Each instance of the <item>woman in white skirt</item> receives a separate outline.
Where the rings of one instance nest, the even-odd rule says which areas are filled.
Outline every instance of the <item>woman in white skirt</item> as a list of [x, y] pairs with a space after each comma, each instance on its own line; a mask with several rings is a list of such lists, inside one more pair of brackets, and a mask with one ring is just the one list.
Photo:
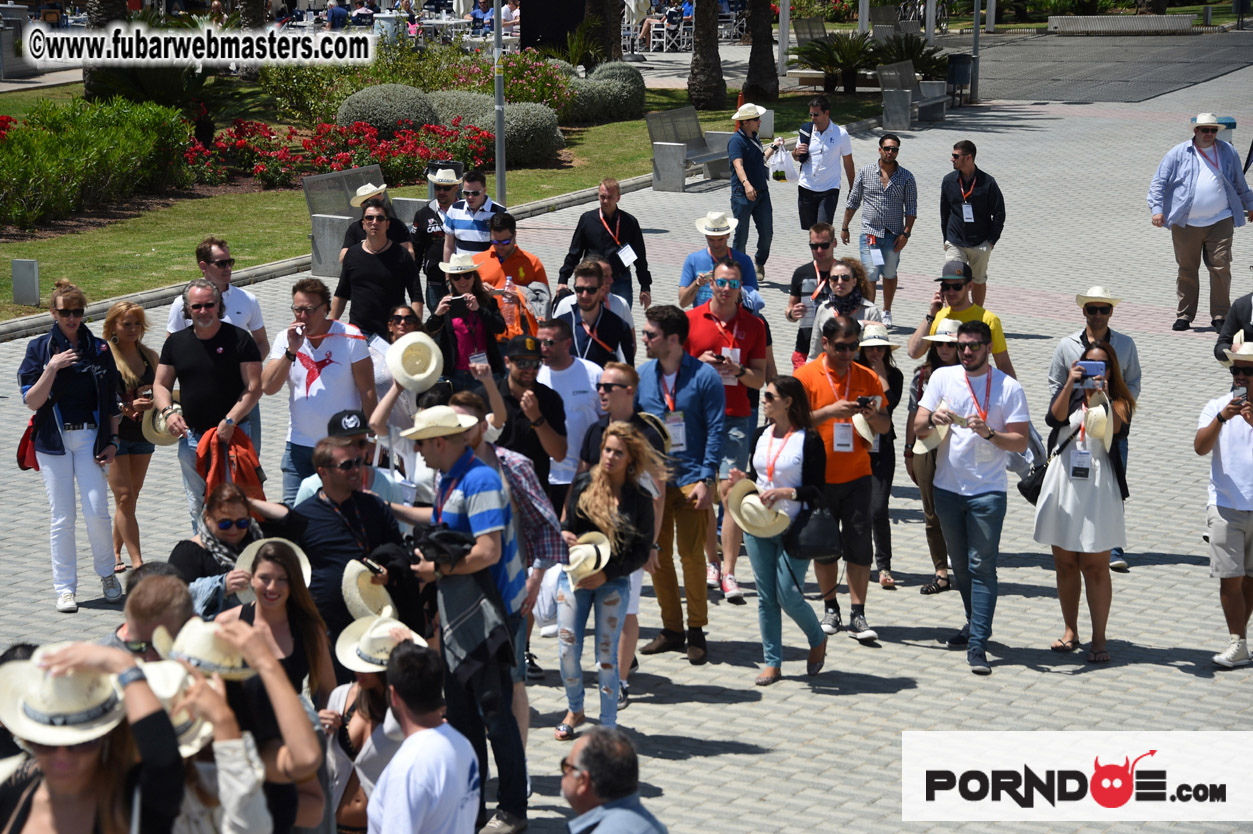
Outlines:
[[[1094, 341], [1071, 367], [1069, 376], [1052, 403], [1045, 422], [1053, 428], [1050, 449], [1066, 444], [1048, 467], [1036, 509], [1034, 540], [1052, 546], [1059, 598], [1065, 631], [1049, 648], [1066, 654], [1080, 648], [1077, 625], [1081, 576], [1085, 589], [1093, 629], [1087, 660], [1090, 664], [1110, 661], [1105, 632], [1113, 593], [1108, 564], [1110, 548], [1126, 543], [1123, 502], [1128, 495], [1118, 439], [1128, 431], [1136, 402], [1123, 381], [1114, 350], [1105, 342]], [[1099, 368], [1083, 367], [1087, 363], [1101, 363]]]

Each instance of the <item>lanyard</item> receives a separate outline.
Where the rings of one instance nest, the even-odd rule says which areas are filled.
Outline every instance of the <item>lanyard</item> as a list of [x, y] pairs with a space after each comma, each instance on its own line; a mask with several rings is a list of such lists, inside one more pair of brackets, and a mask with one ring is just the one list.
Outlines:
[[1196, 149], [1206, 161], [1217, 173], [1222, 174], [1219, 164], [1219, 156], [1217, 146], [1215, 145], [1214, 159], [1210, 160], [1209, 156], [1203, 149], [1196, 145]]
[[621, 243], [619, 238], [621, 216], [620, 212], [617, 216], [614, 230], [611, 232], [601, 210], [600, 215], [600, 219], [606, 231], [614, 241], [615, 245], [621, 248]]
[[658, 371], [660, 378], [661, 388], [666, 405], [671, 413], [675, 412], [676, 408], [675, 392], [677, 391], [677, 384], [679, 372], [680, 371], [676, 370], [674, 386], [669, 390], [666, 389], [665, 376], [663, 369], [658, 364]]
[[985, 403], [983, 408], [980, 408], [978, 400], [973, 388], [971, 387], [968, 375], [964, 377], [967, 386], [970, 391], [975, 408], [981, 420], [986, 423], [988, 411], [990, 407], [991, 375], [991, 368], [988, 368], [985, 396]]
[[456, 477], [458, 478], [453, 479], [446, 490], [441, 490], [442, 494], [439, 497], [439, 501], [435, 504], [434, 511], [434, 523], [438, 524], [442, 523], [442, 518], [444, 505], [449, 499], [453, 491], [459, 482], [460, 476]]
[[793, 430], [789, 430], [784, 437], [782, 443], [778, 452], [771, 457], [771, 450], [773, 447], [774, 431], [770, 431], [768, 436], [767, 465], [767, 477], [770, 484], [774, 487], [774, 473], [777, 460], [786, 447], [788, 441], [793, 434]]
[[814, 266], [817, 284], [815, 290], [811, 296], [811, 300], [816, 302], [819, 295], [827, 285], [828, 283], [827, 279], [824, 279], [816, 261], [815, 260]]
[[[584, 332], [589, 338], [579, 356], [584, 359], [590, 349], [591, 342], [594, 341], [602, 347], [609, 354], [615, 354], [615, 350], [597, 336], [597, 330], [605, 309], [604, 305], [602, 304], [595, 323], [589, 328], [586, 322], [578, 312], [573, 310], [571, 312], [572, 317], [576, 317]], [[576, 351], [578, 350], [576, 343]]]
[[329, 505], [336, 515], [342, 522], [352, 537], [354, 541], [363, 552], [369, 552], [368, 539], [364, 531], [359, 531], [349, 520], [336, 503], [327, 496], [324, 491], [319, 490], [319, 494]]
[[[730, 332], [711, 310], [708, 315], [710, 316], [723, 340], [727, 342], [727, 346], [734, 349], [736, 345], [738, 330], [738, 326]], [[738, 310], [736, 316], [733, 316], [733, 320], [738, 317]]]
[[1088, 409], [1086, 403], [1082, 404], [1083, 419], [1081, 419], [1079, 430], [1079, 437], [1080, 443], [1084, 443], [1085, 439], [1086, 417]]
[[966, 190], [962, 184], [960, 173], [959, 176], [959, 190], [962, 192], [963, 202], [968, 202], [968, 199], [973, 192], [976, 182], [976, 177], [972, 175], [972, 179], [970, 189]]
[[[840, 402], [841, 398], [838, 393], [832, 377], [833, 371], [830, 369], [827, 358], [824, 354], [823, 361], [823, 366], [826, 373], [826, 378], [830, 387], [836, 402]], [[846, 376], [845, 393], [845, 400], [851, 387], [851, 364]]]

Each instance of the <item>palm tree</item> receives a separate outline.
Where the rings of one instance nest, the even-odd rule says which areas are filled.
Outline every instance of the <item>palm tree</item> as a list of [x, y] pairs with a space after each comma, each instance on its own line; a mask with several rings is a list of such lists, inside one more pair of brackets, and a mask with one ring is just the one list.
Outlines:
[[[622, 15], [622, 4], [616, 0], [585, 0], [585, 20], [597, 20], [593, 36], [601, 46], [601, 53], [608, 61], [621, 60], [621, 38], [618, 34]], [[593, 67], [585, 67], [589, 72]]]
[[688, 83], [689, 100], [697, 109], [708, 110], [726, 109], [726, 83], [723, 76], [718, 47], [718, 35], [717, 28], [718, 6], [715, 0], [696, 0], [694, 15], [693, 52]]
[[[115, 21], [127, 22], [129, 15], [126, 0], [88, 0], [87, 7], [88, 27], [92, 29], [102, 29], [109, 23]], [[94, 100], [106, 97], [95, 76], [95, 69], [86, 63], [83, 68], [84, 84], [84, 96], [89, 100]]]
[[773, 42], [772, 11], [769, 0], [748, 0], [748, 31], [752, 42], [746, 79], [742, 92], [746, 101], [774, 101], [778, 99], [779, 91], [779, 80], [776, 72]]

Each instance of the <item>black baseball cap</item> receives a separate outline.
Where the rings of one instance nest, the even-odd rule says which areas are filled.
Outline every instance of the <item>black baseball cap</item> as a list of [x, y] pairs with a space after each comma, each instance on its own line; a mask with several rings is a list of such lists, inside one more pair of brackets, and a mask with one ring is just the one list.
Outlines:
[[951, 280], [957, 278], [964, 280], [973, 280], [973, 274], [969, 265], [960, 261], [946, 261], [943, 267], [941, 277], [934, 279], [938, 281]]
[[334, 437], [339, 436], [351, 436], [364, 435], [369, 433], [368, 417], [360, 410], [345, 410], [337, 413], [329, 420], [327, 430], [328, 436]]
[[511, 338], [507, 344], [506, 349], [506, 356], [511, 358], [516, 357], [528, 356], [541, 357], [541, 352], [538, 340], [531, 336], [523, 335], [519, 335]]

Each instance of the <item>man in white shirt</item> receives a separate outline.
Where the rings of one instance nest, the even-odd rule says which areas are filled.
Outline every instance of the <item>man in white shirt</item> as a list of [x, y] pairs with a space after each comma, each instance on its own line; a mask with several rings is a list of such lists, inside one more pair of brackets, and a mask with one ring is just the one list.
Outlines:
[[549, 477], [550, 493], [554, 498], [554, 504], [560, 516], [564, 503], [564, 498], [577, 471], [583, 439], [588, 427], [595, 423], [603, 413], [596, 386], [603, 370], [599, 365], [571, 354], [573, 336], [569, 321], [564, 319], [553, 319], [540, 322], [537, 335], [544, 365], [538, 371], [537, 382], [552, 388], [562, 399], [565, 410], [566, 422], [567, 454], [562, 460], [552, 459]]
[[1253, 609], [1253, 427], [1253, 408], [1248, 399], [1248, 388], [1253, 382], [1253, 344], [1243, 344], [1236, 351], [1226, 350], [1235, 390], [1206, 403], [1199, 418], [1193, 447], [1198, 455], [1212, 454], [1207, 513], [1210, 548], [1210, 576], [1219, 579], [1221, 604], [1229, 634], [1229, 648], [1211, 658], [1216, 666], [1231, 668], [1248, 664], [1247, 626]]
[[330, 289], [318, 278], [304, 278], [292, 286], [292, 309], [295, 319], [285, 331], [285, 338], [275, 343], [262, 375], [262, 390], [267, 395], [275, 395], [286, 383], [289, 389], [289, 426], [281, 468], [283, 475], [283, 503], [294, 507], [301, 482], [316, 472], [313, 462], [313, 447], [325, 436], [328, 422], [333, 415], [346, 409], [372, 413], [377, 404], [372, 362], [365, 338], [356, 326], [328, 318], [331, 302]]
[[841, 166], [851, 186], [855, 176], [850, 137], [845, 130], [830, 120], [830, 105], [827, 97], [819, 95], [811, 99], [808, 106], [811, 122], [801, 126], [797, 145], [791, 154], [800, 165], [798, 184], [798, 211], [802, 230], [808, 230], [816, 223], [832, 223], [837, 214]]
[[[251, 333], [262, 356], [268, 355], [270, 348], [260, 306], [254, 294], [242, 288], [233, 287], [231, 282], [234, 259], [225, 240], [209, 235], [197, 246], [196, 257], [201, 274], [219, 290], [224, 310], [221, 321], [234, 325]], [[172, 300], [167, 320], [167, 333], [173, 334], [192, 326], [192, 320], [187, 316], [182, 295]], [[261, 450], [261, 435], [260, 412], [258, 404], [246, 418], [250, 438], [259, 458]]]
[[1029, 414], [1025, 394], [1017, 381], [991, 366], [988, 354], [993, 335], [985, 322], [977, 320], [962, 323], [958, 330], [958, 354], [961, 365], [934, 370], [915, 417], [914, 426], [918, 438], [927, 438], [940, 427], [947, 427], [947, 437], [940, 442], [934, 481], [936, 510], [953, 565], [953, 576], [963, 601], [968, 623], [946, 642], [950, 648], [967, 648], [967, 660], [973, 674], [987, 675], [992, 671], [985, 654], [997, 601], [996, 563], [1006, 506], [1007, 479], [1005, 470], [1008, 452], [1023, 453], [1028, 445]]
[[439, 655], [432, 649], [405, 640], [394, 647], [387, 662], [388, 702], [404, 733], [405, 740], [380, 777], [368, 802], [369, 834], [474, 834], [482, 785], [477, 756], [468, 740], [444, 721], [443, 670]]

